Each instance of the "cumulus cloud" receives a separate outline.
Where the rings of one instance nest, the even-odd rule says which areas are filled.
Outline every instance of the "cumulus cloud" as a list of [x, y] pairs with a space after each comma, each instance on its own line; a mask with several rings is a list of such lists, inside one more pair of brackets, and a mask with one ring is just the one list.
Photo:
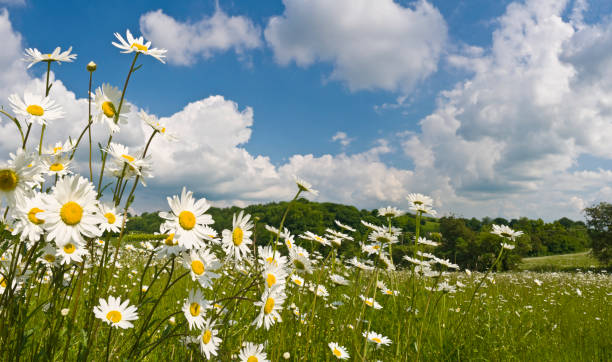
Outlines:
[[348, 146], [354, 139], [349, 137], [348, 137], [347, 133], [340, 131], [339, 131], [330, 139], [334, 142], [338, 142], [344, 147]]
[[173, 64], [180, 65], [192, 65], [200, 59], [208, 59], [216, 53], [224, 52], [232, 49], [239, 55], [243, 55], [246, 50], [254, 49], [261, 46], [261, 30], [249, 19], [243, 16], [229, 16], [218, 7], [211, 17], [204, 17], [196, 22], [181, 22], [166, 14], [161, 10], [147, 12], [140, 17], [140, 29], [144, 36], [157, 46], [168, 50], [168, 61]]
[[448, 200], [452, 209], [478, 215], [515, 215], [520, 214], [558, 216], [569, 213], [580, 218], [578, 207], [598, 200], [599, 191], [609, 178], [609, 170], [582, 172], [573, 170], [581, 153], [610, 159], [612, 144], [604, 139], [612, 132], [612, 66], [612, 24], [609, 18], [598, 24], [583, 24], [581, 14], [586, 7], [583, 1], [576, 2], [568, 22], [561, 16], [567, 9], [567, 1], [537, 1], [510, 4], [498, 21], [499, 27], [494, 31], [491, 49], [465, 52], [448, 57], [450, 64], [473, 71], [473, 76], [440, 94], [436, 111], [420, 121], [421, 133], [408, 136], [403, 144], [405, 154], [414, 160], [417, 172], [441, 181], [444, 177], [458, 198]]
[[351, 90], [374, 89], [408, 92], [419, 82], [434, 72], [447, 37], [446, 23], [438, 10], [425, 0], [416, 2], [407, 8], [391, 0], [316, 0], [312, 1], [284, 0], [285, 9], [283, 14], [270, 19], [264, 32], [265, 38], [271, 48], [278, 63], [286, 65], [292, 62], [304, 67], [319, 61], [334, 64], [330, 78], [346, 83]]

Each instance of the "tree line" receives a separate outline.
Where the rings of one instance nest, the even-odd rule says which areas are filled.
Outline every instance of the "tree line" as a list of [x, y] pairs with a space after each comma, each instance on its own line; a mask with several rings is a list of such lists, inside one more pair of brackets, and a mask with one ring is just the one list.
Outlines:
[[[438, 218], [425, 217], [421, 219], [421, 235], [440, 243], [439, 247], [435, 249], [436, 254], [448, 259], [464, 268], [479, 270], [486, 269], [493, 261], [499, 251], [500, 243], [499, 237], [490, 233], [493, 224], [507, 225], [516, 230], [523, 231], [524, 235], [517, 239], [515, 249], [505, 257], [501, 264], [501, 269], [511, 269], [516, 267], [522, 257], [580, 252], [589, 249], [592, 243], [588, 228], [585, 222], [562, 218], [553, 222], [545, 222], [541, 219], [529, 219], [524, 217], [510, 220], [499, 218], [468, 219], [451, 215]], [[333, 220], [337, 220], [356, 229], [352, 235], [356, 241], [361, 241], [366, 237], [368, 230], [361, 222], [362, 220], [379, 225], [386, 225], [386, 220], [377, 215], [377, 210], [358, 209], [353, 206], [326, 202], [320, 203], [301, 198], [293, 203], [285, 221], [285, 226], [296, 236], [308, 231], [323, 235], [327, 228], [337, 228]], [[266, 224], [277, 228], [288, 205], [287, 201], [252, 205], [245, 207], [244, 212], [250, 214], [255, 222], [255, 237], [258, 245], [266, 245], [273, 235], [264, 228]], [[400, 243], [393, 247], [393, 259], [396, 264], [403, 264], [403, 255], [411, 255], [414, 241], [415, 221], [414, 215], [408, 213], [392, 220], [392, 225], [401, 229]], [[151, 234], [158, 231], [162, 220], [156, 212], [130, 217], [127, 223], [127, 232]], [[232, 215], [243, 209], [237, 207], [219, 208], [211, 207], [208, 212], [215, 219], [214, 229], [220, 233], [224, 229], [232, 229]], [[359, 242], [344, 242], [338, 253], [347, 259], [360, 254]], [[296, 238], [298, 243], [303, 243], [306, 248], [326, 253], [326, 249]]]

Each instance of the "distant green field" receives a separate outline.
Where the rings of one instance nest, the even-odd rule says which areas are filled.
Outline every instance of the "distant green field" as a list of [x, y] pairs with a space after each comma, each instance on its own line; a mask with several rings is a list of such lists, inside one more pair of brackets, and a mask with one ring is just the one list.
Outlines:
[[590, 255], [590, 251], [568, 254], [545, 256], [539, 257], [523, 258], [520, 266], [518, 267], [522, 270], [545, 271], [566, 271], [574, 269], [585, 269], [602, 268], [598, 261]]

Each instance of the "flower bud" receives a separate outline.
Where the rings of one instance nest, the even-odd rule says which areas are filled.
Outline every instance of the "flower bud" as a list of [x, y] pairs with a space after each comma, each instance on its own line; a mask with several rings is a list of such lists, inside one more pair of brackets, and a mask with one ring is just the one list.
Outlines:
[[86, 67], [89, 72], [92, 72], [96, 70], [97, 68], [97, 66], [95, 62], [91, 61], [87, 64], [87, 66]]

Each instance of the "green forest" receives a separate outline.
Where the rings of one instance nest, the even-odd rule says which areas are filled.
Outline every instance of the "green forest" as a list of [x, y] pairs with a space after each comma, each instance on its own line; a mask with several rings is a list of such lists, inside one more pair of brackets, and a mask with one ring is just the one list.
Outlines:
[[[522, 218], [509, 220], [501, 218], [468, 219], [450, 215], [438, 218], [425, 217], [421, 219], [421, 234], [441, 244], [436, 250], [436, 254], [448, 259], [464, 268], [484, 270], [493, 262], [500, 248], [499, 237], [490, 233], [493, 224], [505, 224], [516, 230], [523, 231], [524, 235], [518, 238], [513, 252], [505, 255], [500, 268], [506, 270], [516, 268], [522, 257], [560, 254], [584, 251], [590, 248], [591, 240], [585, 223], [564, 218], [551, 222]], [[296, 237], [308, 230], [322, 236], [327, 228], [337, 228], [334, 219], [357, 230], [352, 236], [358, 241], [367, 236], [368, 229], [360, 222], [362, 220], [379, 225], [386, 225], [386, 220], [377, 215], [377, 210], [358, 209], [353, 206], [325, 202], [320, 203], [301, 198], [293, 203], [284, 224]], [[252, 215], [256, 225], [255, 240], [258, 245], [266, 245], [273, 235], [265, 229], [265, 225], [278, 226], [287, 207], [287, 202], [248, 205], [243, 211]], [[412, 253], [415, 227], [415, 217], [409, 213], [392, 220], [393, 226], [403, 229], [399, 244], [393, 246], [393, 258], [396, 265], [404, 264], [402, 257]], [[148, 235], [158, 232], [162, 220], [156, 212], [130, 217], [127, 223], [127, 231], [136, 239], [143, 240]], [[208, 211], [215, 221], [214, 227], [219, 233], [224, 229], [232, 229], [232, 215], [243, 209], [237, 207], [221, 208], [211, 207]], [[347, 259], [359, 255], [360, 249], [358, 242], [345, 242], [339, 250], [339, 255]], [[317, 250], [325, 254], [327, 249], [298, 238], [295, 240], [309, 250]]]

